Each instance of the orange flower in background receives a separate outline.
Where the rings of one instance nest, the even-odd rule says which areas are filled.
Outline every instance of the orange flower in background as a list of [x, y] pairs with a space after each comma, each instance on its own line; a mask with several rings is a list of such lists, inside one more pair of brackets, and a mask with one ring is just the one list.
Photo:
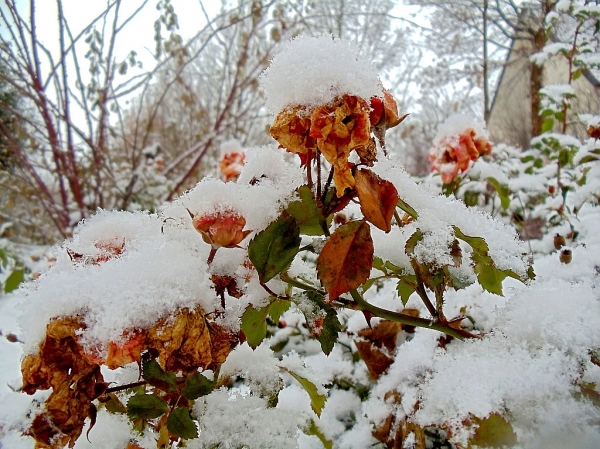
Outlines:
[[474, 128], [469, 128], [459, 135], [453, 135], [444, 137], [431, 148], [429, 160], [432, 164], [431, 171], [436, 171], [440, 173], [444, 184], [451, 183], [460, 170], [462, 173], [470, 167], [471, 161], [475, 161], [481, 156], [490, 154], [492, 149], [492, 143], [485, 137], [477, 137]]
[[245, 154], [242, 152], [231, 152], [223, 155], [220, 164], [220, 170], [224, 177], [225, 181], [233, 180], [237, 179], [243, 167], [245, 159]]
[[235, 247], [252, 231], [243, 229], [246, 223], [244, 217], [232, 211], [219, 212], [206, 215], [194, 215], [188, 210], [192, 220], [194, 228], [201, 233], [203, 240], [214, 248], [225, 247], [230, 248]]

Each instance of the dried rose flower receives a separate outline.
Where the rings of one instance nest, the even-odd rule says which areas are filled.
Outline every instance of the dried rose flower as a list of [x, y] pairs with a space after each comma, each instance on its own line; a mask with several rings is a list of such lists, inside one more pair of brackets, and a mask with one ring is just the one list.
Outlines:
[[485, 137], [478, 137], [473, 128], [469, 128], [460, 134], [447, 136], [443, 138], [433, 146], [430, 152], [429, 160], [432, 164], [431, 171], [435, 171], [439, 172], [442, 178], [442, 182], [446, 184], [451, 183], [460, 170], [462, 173], [470, 167], [471, 161], [475, 161], [481, 156], [490, 154], [492, 147], [491, 142]]
[[225, 181], [233, 180], [237, 179], [239, 175], [244, 164], [245, 156], [244, 152], [232, 152], [224, 155], [223, 156], [220, 163], [220, 169]]

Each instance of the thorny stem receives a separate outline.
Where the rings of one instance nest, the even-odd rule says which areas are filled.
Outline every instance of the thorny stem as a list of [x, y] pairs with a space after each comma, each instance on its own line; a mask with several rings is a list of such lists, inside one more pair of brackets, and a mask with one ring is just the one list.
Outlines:
[[114, 387], [109, 388], [103, 393], [106, 394], [121, 391], [138, 387], [144, 385], [148, 383], [147, 381], [143, 380], [144, 381], [140, 381], [132, 383]]
[[306, 165], [307, 169], [307, 183], [310, 190], [312, 191], [313, 184], [312, 179], [312, 170], [311, 166], [312, 158], [311, 159], [312, 154], [309, 154], [308, 160]]
[[260, 284], [263, 288], [268, 293], [272, 296], [278, 299], [285, 299], [285, 300], [289, 299], [289, 296], [288, 295], [284, 296], [281, 296], [273, 292], [265, 283], [261, 282]]
[[429, 299], [422, 280], [418, 264], [414, 260], [410, 260], [413, 267], [417, 281], [417, 285], [415, 290], [422, 300], [430, 313], [434, 319], [438, 319], [438, 314], [436, 309], [433, 305]]
[[398, 211], [394, 209], [394, 217], [399, 227], [403, 227], [401, 219], [399, 216], [400, 215], [396, 212]]
[[317, 204], [321, 199], [322, 194], [321, 189], [322, 189], [321, 182], [321, 157], [320, 159], [321, 153], [320, 151], [317, 147], [316, 154], [317, 176], [317, 190], [316, 194], [317, 198]]
[[329, 173], [328, 177], [323, 190], [321, 199], [322, 203], [324, 203], [326, 198], [326, 196], [330, 186], [333, 179], [334, 169], [334, 167], [332, 166]]
[[463, 329], [456, 329], [438, 322], [421, 318], [414, 317], [406, 314], [394, 312], [380, 308], [369, 303], [360, 295], [357, 290], [351, 290], [350, 293], [352, 297], [358, 305], [358, 309], [370, 312], [381, 318], [400, 323], [412, 326], [433, 329], [441, 332], [460, 340], [467, 338], [478, 338], [477, 336]]
[[320, 293], [325, 294], [325, 292], [323, 292], [312, 286], [308, 284], [306, 284], [292, 277], [287, 273], [281, 273], [280, 276], [281, 280], [295, 287], [308, 291], [315, 291]]

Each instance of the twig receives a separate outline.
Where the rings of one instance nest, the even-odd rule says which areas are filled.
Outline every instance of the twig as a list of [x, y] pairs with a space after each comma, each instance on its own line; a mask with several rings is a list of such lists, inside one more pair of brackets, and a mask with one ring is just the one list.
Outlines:
[[355, 289], [349, 292], [358, 305], [358, 309], [371, 312], [378, 317], [408, 325], [418, 327], [427, 328], [439, 331], [463, 341], [466, 338], [479, 338], [479, 337], [463, 329], [456, 329], [438, 322], [430, 320], [414, 317], [406, 314], [394, 312], [377, 307], [365, 301], [362, 297]]

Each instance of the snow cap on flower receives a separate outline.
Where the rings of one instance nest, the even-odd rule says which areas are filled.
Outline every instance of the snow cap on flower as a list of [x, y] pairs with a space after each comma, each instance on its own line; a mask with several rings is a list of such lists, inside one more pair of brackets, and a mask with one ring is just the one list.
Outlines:
[[471, 161], [475, 161], [481, 156], [489, 154], [492, 150], [492, 146], [484, 126], [469, 116], [456, 114], [451, 116], [440, 126], [429, 155], [429, 160], [432, 164], [431, 171], [436, 171], [440, 173], [443, 183], [450, 183], [459, 171], [463, 172], [470, 167]]
[[265, 70], [261, 76], [261, 84], [267, 98], [266, 105], [270, 112], [276, 114], [289, 107], [302, 106], [311, 109], [331, 102], [337, 97], [345, 94], [354, 95], [367, 100], [374, 96], [381, 96], [381, 89], [376, 71], [368, 59], [359, 54], [359, 49], [351, 42], [325, 35], [319, 37], [299, 36], [290, 41], [272, 60], [270, 67]]

